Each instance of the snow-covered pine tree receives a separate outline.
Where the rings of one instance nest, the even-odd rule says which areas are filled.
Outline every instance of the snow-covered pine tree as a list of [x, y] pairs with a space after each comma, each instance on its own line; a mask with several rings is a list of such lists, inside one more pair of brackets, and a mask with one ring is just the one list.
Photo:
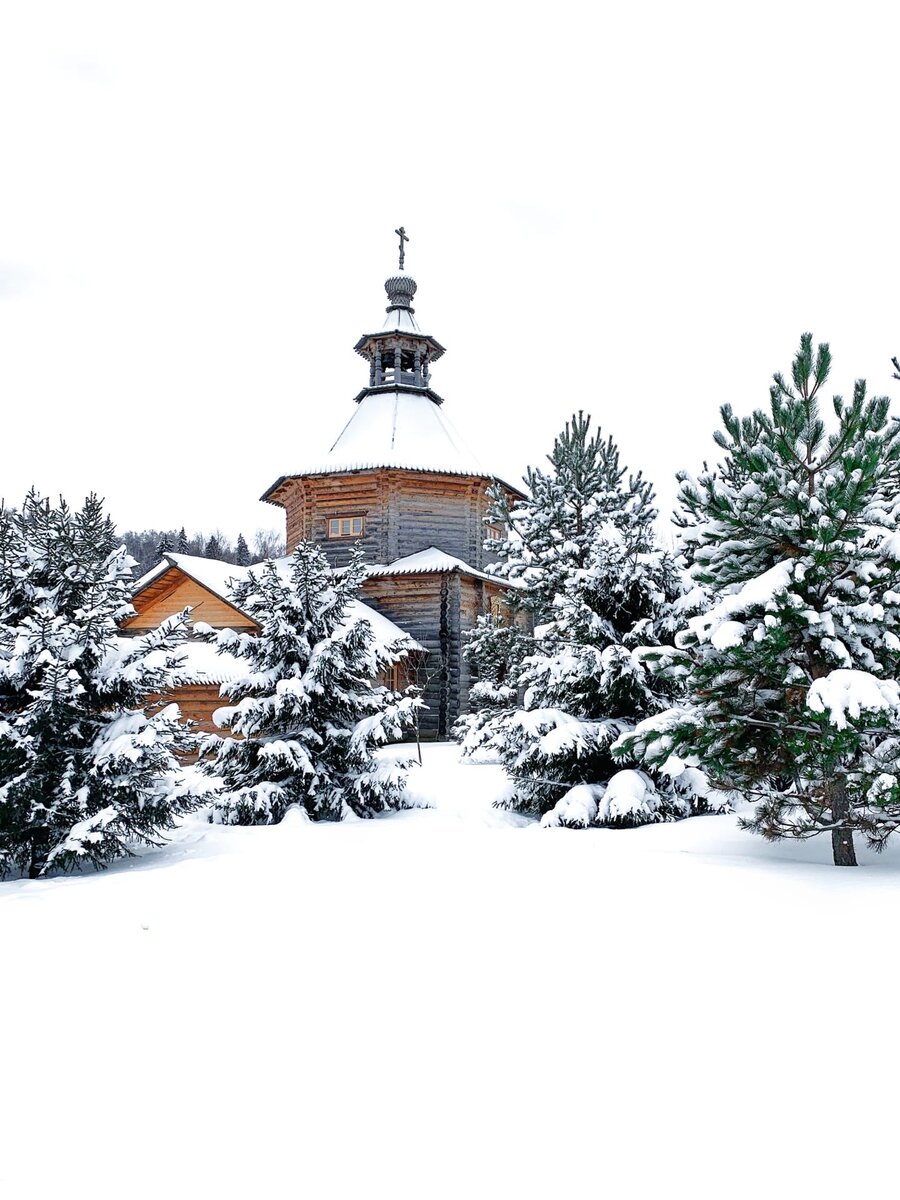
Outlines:
[[[496, 755], [514, 782], [513, 807], [543, 817], [546, 824], [627, 826], [689, 815], [693, 798], [702, 805], [703, 783], [696, 771], [680, 770], [677, 779], [624, 768], [611, 754], [612, 744], [638, 721], [669, 706], [674, 685], [671, 674], [655, 670], [644, 660], [655, 656], [644, 648], [657, 645], [656, 658], [665, 656], [660, 644], [670, 607], [680, 593], [680, 580], [673, 560], [654, 545], [652, 488], [640, 475], [627, 477], [613, 439], [590, 433], [590, 418], [580, 413], [569, 422], [548, 456], [552, 470], [531, 470], [526, 477], [530, 497], [511, 506], [496, 489], [492, 518], [506, 524], [510, 536], [500, 544], [499, 574], [518, 584], [517, 603], [541, 621], [515, 683], [524, 690], [524, 705], [477, 713], [465, 723], [464, 752]], [[487, 627], [476, 652], [483, 656], [493, 634]]]
[[170, 553], [172, 549], [172, 545], [169, 532], [165, 531], [162, 535], [158, 543], [157, 550], [157, 558], [160, 562], [166, 554]]
[[286, 566], [269, 561], [234, 585], [234, 601], [261, 627], [258, 635], [206, 630], [220, 648], [248, 660], [248, 674], [222, 687], [231, 705], [219, 711], [222, 726], [237, 737], [210, 736], [204, 743], [203, 770], [224, 780], [224, 795], [214, 806], [210, 819], [221, 824], [276, 824], [293, 804], [315, 819], [339, 819], [350, 814], [364, 817], [402, 806], [407, 763], [381, 762], [372, 751], [377, 745], [399, 738], [410, 725], [419, 700], [399, 697], [374, 683], [377, 674], [402, 656], [401, 649], [379, 646], [368, 621], [348, 619], [348, 611], [366, 574], [360, 551], [341, 572], [332, 572], [324, 555], [314, 544], [300, 542]]
[[171, 618], [158, 630], [137, 639], [117, 635], [122, 619], [133, 612], [128, 599], [133, 567], [97, 497], [89, 496], [81, 510], [73, 513], [63, 501], [55, 508], [31, 491], [20, 513], [0, 512], [0, 874], [18, 870], [33, 877], [86, 862], [98, 865], [127, 852], [129, 842], [153, 843], [177, 816], [206, 802], [209, 787], [191, 788], [172, 753], [190, 742], [176, 705], [154, 706], [151, 700], [177, 680], [176, 650], [185, 635], [186, 613]]
[[177, 546], [177, 552], [181, 554], [189, 554], [189, 543], [184, 526], [182, 526], [178, 533]]
[[209, 559], [221, 560], [223, 558], [224, 550], [222, 542], [218, 534], [212, 534], [207, 541], [204, 549], [203, 556]]
[[691, 676], [692, 707], [639, 730], [631, 745], [650, 761], [682, 748], [700, 755], [711, 778], [757, 802], [756, 812], [742, 825], [769, 838], [807, 837], [830, 830], [835, 865], [856, 865], [853, 834], [857, 829], [878, 849], [900, 822], [900, 724], [895, 713], [900, 625], [900, 428], [889, 416], [887, 397], [867, 398], [865, 381], [857, 380], [850, 404], [834, 397], [835, 428], [828, 434], [819, 410], [818, 395], [828, 377], [832, 358], [827, 344], [813, 349], [812, 334], [804, 334], [788, 381], [778, 373], [771, 388], [769, 409], [739, 420], [727, 405], [721, 410], [724, 429], [714, 435], [726, 458], [716, 470], [705, 470], [696, 481], [681, 475], [682, 524], [695, 578], [718, 598], [709, 612], [693, 619], [681, 642], [694, 658]]
[[235, 554], [235, 563], [239, 566], [244, 567], [250, 565], [250, 554], [248, 545], [242, 533], [239, 533], [236, 545]]

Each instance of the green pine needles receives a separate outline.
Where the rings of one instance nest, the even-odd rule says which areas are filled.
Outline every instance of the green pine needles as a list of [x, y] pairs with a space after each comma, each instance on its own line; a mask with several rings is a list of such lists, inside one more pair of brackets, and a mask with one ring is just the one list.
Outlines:
[[678, 642], [690, 661], [690, 704], [642, 727], [619, 748], [658, 763], [670, 753], [695, 756], [719, 787], [735, 790], [756, 804], [742, 825], [771, 839], [831, 833], [835, 864], [855, 865], [854, 830], [878, 850], [900, 822], [900, 775], [896, 676], [900, 641], [900, 424], [889, 416], [887, 397], [868, 397], [865, 381], [857, 380], [850, 403], [834, 396], [832, 429], [822, 417], [819, 399], [831, 367], [830, 348], [804, 333], [788, 379], [776, 373], [768, 407], [740, 420], [727, 404], [721, 410], [724, 429], [714, 435], [725, 456], [716, 470], [705, 470], [696, 481], [682, 474], [680, 522], [694, 580], [710, 592], [710, 608], [692, 621]]

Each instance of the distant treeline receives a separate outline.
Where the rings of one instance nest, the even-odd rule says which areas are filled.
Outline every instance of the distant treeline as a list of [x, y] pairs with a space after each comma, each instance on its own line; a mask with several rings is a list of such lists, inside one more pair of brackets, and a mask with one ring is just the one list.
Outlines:
[[258, 529], [253, 536], [251, 545], [241, 533], [234, 544], [220, 529], [209, 535], [199, 532], [189, 537], [183, 527], [179, 530], [164, 530], [150, 529], [138, 531], [129, 530], [120, 535], [129, 553], [137, 562], [136, 575], [143, 575], [159, 562], [163, 554], [169, 552], [183, 553], [222, 561], [242, 566], [259, 562], [271, 557], [281, 557], [285, 551], [284, 539], [275, 531]]

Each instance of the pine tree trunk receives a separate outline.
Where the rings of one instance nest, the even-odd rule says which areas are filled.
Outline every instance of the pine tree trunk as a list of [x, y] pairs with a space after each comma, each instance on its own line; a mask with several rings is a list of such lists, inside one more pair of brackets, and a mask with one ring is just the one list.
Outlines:
[[47, 854], [45, 849], [32, 844], [28, 867], [28, 879], [35, 879], [39, 878], [46, 863]]
[[838, 776], [829, 782], [827, 787], [831, 804], [831, 815], [835, 826], [832, 830], [832, 839], [833, 861], [835, 866], [857, 866], [852, 829], [837, 827], [841, 823], [847, 820], [850, 812], [850, 805], [847, 797], [846, 782], [844, 776]]
[[28, 871], [29, 880], [39, 878], [47, 862], [51, 844], [49, 834], [45, 828], [38, 827], [34, 829], [30, 839]]

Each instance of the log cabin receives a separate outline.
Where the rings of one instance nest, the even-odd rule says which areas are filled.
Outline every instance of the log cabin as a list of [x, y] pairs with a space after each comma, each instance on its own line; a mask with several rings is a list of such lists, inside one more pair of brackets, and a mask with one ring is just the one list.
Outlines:
[[361, 592], [365, 602], [409, 634], [428, 654], [418, 661], [418, 681], [428, 708], [422, 719], [422, 733], [440, 739], [448, 737], [454, 721], [468, 710], [470, 672], [462, 652], [465, 635], [481, 614], [502, 611], [510, 587], [486, 571], [493, 560], [490, 545], [506, 531], [488, 523], [488, 486], [497, 483], [511, 499], [523, 494], [482, 467], [445, 415], [443, 399], [431, 387], [431, 367], [446, 351], [438, 340], [420, 329], [412, 303], [418, 284], [403, 268], [405, 236], [401, 228], [400, 270], [386, 280], [387, 315], [379, 331], [363, 335], [353, 347], [368, 365], [368, 382], [354, 399], [355, 409], [329, 449], [276, 479], [260, 499], [284, 509], [288, 553], [303, 539], [319, 544], [334, 567], [345, 565], [354, 545], [361, 545], [370, 567]]

